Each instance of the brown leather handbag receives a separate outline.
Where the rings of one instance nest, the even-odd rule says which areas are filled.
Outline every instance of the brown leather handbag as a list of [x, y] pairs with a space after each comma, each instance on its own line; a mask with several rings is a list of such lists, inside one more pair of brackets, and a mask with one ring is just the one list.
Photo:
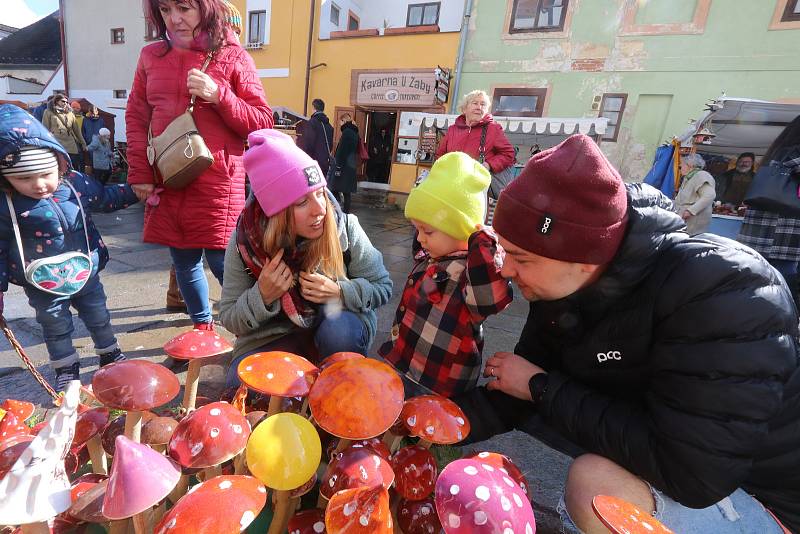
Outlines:
[[[171, 122], [160, 135], [152, 137], [152, 125], [148, 132], [148, 140], [147, 155], [150, 165], [155, 168], [160, 176], [164, 186], [173, 189], [181, 189], [188, 185], [213, 164], [214, 158], [197, 129], [193, 116], [193, 111], [196, 99], [194, 94], [186, 111]], [[200, 71], [205, 72], [214, 54], [208, 53]]]

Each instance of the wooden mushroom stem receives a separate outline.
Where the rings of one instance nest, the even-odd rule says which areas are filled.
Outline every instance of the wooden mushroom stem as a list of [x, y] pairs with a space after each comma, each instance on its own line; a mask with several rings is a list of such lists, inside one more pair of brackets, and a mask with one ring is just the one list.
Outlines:
[[420, 438], [417, 444], [418, 445], [426, 449], [430, 449], [433, 444], [431, 442], [424, 439]]
[[35, 523], [21, 525], [21, 532], [24, 534], [50, 534], [50, 529], [47, 522], [37, 522]]
[[167, 498], [171, 503], [175, 503], [188, 491], [189, 481], [189, 476], [184, 474], [179, 479], [175, 487], [168, 495]]
[[134, 528], [135, 534], [150, 534], [153, 532], [152, 513], [151, 508], [131, 517]]
[[106, 475], [108, 474], [108, 470], [105, 452], [102, 446], [101, 440], [101, 436], [98, 434], [87, 441], [86, 445], [92, 465], [92, 469], [94, 473]]
[[202, 366], [202, 359], [193, 359], [189, 361], [184, 390], [183, 407], [189, 412], [195, 409], [199, 380], [200, 370]]
[[129, 523], [130, 523], [129, 519], [123, 519], [121, 520], [111, 521], [109, 527], [109, 534], [126, 534], [128, 530]]
[[281, 412], [283, 397], [276, 395], [271, 395], [270, 398], [268, 408], [267, 417], [274, 415]]
[[128, 411], [126, 415], [125, 426], [125, 436], [136, 443], [140, 443], [141, 439], [142, 415], [142, 411]]
[[395, 453], [400, 447], [403, 437], [395, 434], [388, 429], [384, 434], [382, 440], [385, 445], [389, 448], [390, 453]]
[[273, 518], [268, 531], [268, 534], [281, 534], [287, 531], [288, 523], [290, 516], [290, 510], [291, 504], [290, 491], [285, 491], [275, 490], [275, 501]]

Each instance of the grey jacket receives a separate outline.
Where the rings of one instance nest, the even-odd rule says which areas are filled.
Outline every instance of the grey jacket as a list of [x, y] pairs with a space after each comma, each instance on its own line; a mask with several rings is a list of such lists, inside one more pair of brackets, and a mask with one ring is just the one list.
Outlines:
[[[246, 270], [236, 246], [236, 233], [234, 230], [226, 251], [224, 267], [224, 281], [219, 308], [221, 321], [225, 328], [237, 336], [234, 346], [233, 357], [255, 350], [276, 339], [289, 333], [297, 328], [282, 312], [279, 299], [268, 305], [264, 303], [255, 280]], [[338, 280], [342, 292], [344, 309], [357, 313], [366, 326], [369, 334], [369, 345], [373, 341], [377, 328], [377, 317], [375, 309], [387, 303], [392, 294], [392, 281], [383, 263], [382, 254], [372, 245], [355, 215], [347, 214], [345, 227], [338, 229], [342, 251], [350, 250], [350, 260], [347, 269], [347, 279]]]

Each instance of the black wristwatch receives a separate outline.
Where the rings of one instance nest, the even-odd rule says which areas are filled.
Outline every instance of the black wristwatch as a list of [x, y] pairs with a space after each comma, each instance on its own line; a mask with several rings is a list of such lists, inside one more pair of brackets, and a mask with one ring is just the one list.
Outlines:
[[538, 404], [542, 399], [546, 393], [548, 382], [548, 373], [543, 372], [533, 375], [529, 382], [529, 387], [531, 395], [532, 401], [534, 404]]

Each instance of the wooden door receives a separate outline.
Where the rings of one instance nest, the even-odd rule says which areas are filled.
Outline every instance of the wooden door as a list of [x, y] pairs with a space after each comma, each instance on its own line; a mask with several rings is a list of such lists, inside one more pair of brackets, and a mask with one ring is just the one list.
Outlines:
[[352, 107], [342, 107], [336, 106], [334, 112], [334, 119], [332, 124], [334, 131], [333, 141], [334, 140], [332, 149], [335, 153], [335, 147], [337, 147], [341, 134], [341, 122], [344, 117], [348, 115], [352, 119], [355, 115], [355, 109]]
[[[367, 131], [370, 125], [368, 124], [370, 117], [369, 110], [358, 107], [355, 110], [355, 116], [354, 121], [358, 128], [360, 140], [366, 144], [368, 138], [367, 135]], [[356, 174], [359, 181], [363, 180], [365, 178], [366, 170], [366, 161], [361, 161], [360, 158]]]

